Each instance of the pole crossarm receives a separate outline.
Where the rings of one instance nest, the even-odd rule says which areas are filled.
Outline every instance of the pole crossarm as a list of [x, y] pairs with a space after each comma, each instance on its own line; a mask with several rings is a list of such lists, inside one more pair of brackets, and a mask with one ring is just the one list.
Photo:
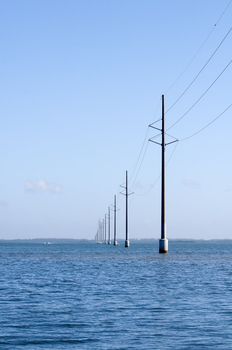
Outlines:
[[[154, 128], [156, 127], [152, 126], [163, 119], [161, 118], [157, 120], [148, 125], [149, 127]], [[161, 129], [157, 129], [160, 130], [161, 132]]]
[[162, 146], [162, 144], [153, 140], [151, 137], [148, 141], [149, 141], [158, 145]]
[[155, 127], [151, 125], [148, 126], [150, 127], [161, 132], [162, 130], [159, 128]]
[[165, 146], [172, 144], [179, 141], [178, 139], [175, 140], [165, 144]]
[[[129, 196], [135, 193], [136, 192], [126, 193], [128, 194], [121, 192], [119, 193], [125, 196]], [[118, 210], [120, 210], [119, 208]]]
[[[166, 133], [163, 133], [166, 135], [175, 140], [172, 141], [164, 144], [166, 145], [164, 146], [167, 146], [174, 143], [179, 141], [178, 139], [173, 136]], [[154, 136], [147, 141], [149, 141], [158, 145], [162, 146], [162, 143], [155, 141], [154, 142], [154, 138], [156, 138], [161, 135], [159, 134]]]

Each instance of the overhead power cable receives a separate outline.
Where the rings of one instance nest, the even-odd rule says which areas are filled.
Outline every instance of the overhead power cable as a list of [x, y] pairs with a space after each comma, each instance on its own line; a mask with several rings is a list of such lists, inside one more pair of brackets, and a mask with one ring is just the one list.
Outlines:
[[149, 142], [148, 141], [147, 139], [146, 147], [145, 147], [143, 155], [141, 159], [140, 164], [138, 168], [134, 178], [133, 180], [132, 187], [134, 186], [135, 182], [137, 179], [139, 173], [143, 164], [147, 150]]
[[[196, 51], [185, 67], [176, 78], [173, 82], [167, 89], [165, 92], [165, 94], [169, 92], [176, 84], [185, 73], [195, 60], [200, 52], [206, 44], [216, 29], [219, 23], [222, 19], [232, 2], [232, 0], [230, 0], [220, 15], [217, 20], [213, 25], [209, 32]], [[170, 109], [172, 107], [171, 105]]]
[[217, 21], [214, 25], [216, 27], [223, 17], [228, 9], [232, 2], [232, 0], [230, 0], [227, 4], [225, 8], [219, 17]]
[[[150, 185], [148, 190], [141, 194], [134, 193], [136, 194], [134, 195], [143, 196], [144, 196], [150, 193], [152, 190], [160, 180], [161, 176], [161, 172], [160, 174], [151, 185]], [[167, 168], [173, 157], [177, 149], [178, 143], [176, 143], [175, 146], [172, 151], [169, 158], [168, 159], [166, 163], [166, 168]]]
[[225, 35], [216, 48], [205, 63], [200, 70], [193, 79], [187, 86], [179, 96], [174, 102], [167, 110], [166, 113], [168, 113], [181, 99], [194, 83], [210, 62], [220, 48], [227, 38], [232, 31], [232, 26], [231, 26]]
[[148, 141], [148, 137], [149, 127], [147, 127], [146, 130], [145, 135], [140, 151], [133, 169], [132, 170], [132, 174], [130, 178], [130, 182], [133, 179], [134, 175], [135, 173], [136, 175], [136, 169], [137, 169], [141, 156], [143, 159], [142, 153], [143, 155], [144, 148], [146, 144], [146, 141]]
[[[148, 128], [146, 128], [145, 136], [144, 137], [141, 148], [139, 152], [138, 156], [131, 174], [130, 180], [133, 179], [133, 184], [135, 183], [144, 161], [148, 146], [147, 138], [148, 134]], [[176, 79], [172, 85], [167, 89], [169, 90], [173, 87], [176, 82], [185, 72], [195, 59], [200, 51], [206, 43], [212, 34], [216, 27], [223, 17], [231, 4], [232, 0], [230, 0], [221, 14], [213, 26], [213, 27], [192, 58], [189, 63]], [[206, 67], [229, 35], [232, 30], [232, 27], [231, 27], [221, 41], [217, 47], [204, 65], [192, 81], [187, 87], [173, 104], [169, 108], [166, 113], [180, 100], [196, 80], [201, 73]], [[181, 116], [181, 119], [195, 106], [208, 91], [211, 87], [216, 81], [215, 81], [199, 99], [195, 103], [188, 111], [186, 111], [185, 115]], [[170, 128], [174, 126], [179, 120], [173, 124]], [[224, 70], [223, 72], [220, 74], [223, 74]], [[220, 77], [219, 76], [216, 80]]]
[[232, 63], [232, 58], [220, 73], [215, 79], [209, 86], [200, 96], [183, 114], [166, 130], [168, 130], [172, 128], [177, 124], [193, 109], [202, 99], [208, 92], [213, 86], [217, 81], [229, 67]]
[[224, 110], [218, 115], [205, 125], [198, 130], [192, 134], [188, 136], [178, 140], [180, 141], [181, 141], [181, 142], [189, 139], [197, 135], [206, 129], [214, 123], [221, 117], [232, 107], [232, 103], [228, 106], [227, 106], [225, 110]]
[[[133, 180], [134, 176], [137, 176], [138, 171], [137, 170], [138, 165], [141, 169], [140, 159], [142, 158], [142, 163], [145, 156], [144, 153], [146, 153], [146, 148], [145, 150], [146, 142], [147, 141], [148, 141], [149, 126], [147, 126], [145, 133], [145, 135], [137, 158], [134, 166], [131, 172], [130, 179], [129, 178], [130, 182]], [[157, 112], [157, 110], [159, 106], [160, 100], [160, 98], [159, 98], [156, 105], [155, 110], [155, 115]]]

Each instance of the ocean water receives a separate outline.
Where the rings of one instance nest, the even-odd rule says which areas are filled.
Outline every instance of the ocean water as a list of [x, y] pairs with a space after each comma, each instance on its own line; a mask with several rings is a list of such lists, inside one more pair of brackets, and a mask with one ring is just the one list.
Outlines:
[[187, 349], [232, 349], [232, 241], [169, 241], [169, 255], [159, 255], [157, 241], [145, 242], [132, 242], [130, 249], [125, 249], [123, 244], [117, 247], [93, 243], [73, 241], [54, 241], [50, 244], [45, 244], [41, 241], [32, 242], [8, 242], [0, 241], [0, 350], [75, 349], [137, 349]]

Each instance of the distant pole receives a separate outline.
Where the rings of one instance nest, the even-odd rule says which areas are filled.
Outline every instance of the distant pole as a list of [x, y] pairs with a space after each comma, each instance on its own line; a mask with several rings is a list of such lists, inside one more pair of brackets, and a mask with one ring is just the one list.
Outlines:
[[102, 240], [102, 222], [100, 219], [99, 226], [99, 244]]
[[116, 236], [116, 210], [117, 212], [116, 203], [116, 195], [114, 195], [114, 246], [117, 246], [118, 244]]
[[100, 219], [98, 222], [98, 228], [96, 236], [96, 242], [99, 243], [100, 233]]
[[129, 247], [130, 244], [128, 234], [128, 171], [126, 171], [126, 189], [125, 187], [126, 193], [126, 235], [125, 246], [126, 248]]
[[162, 168], [161, 185], [161, 238], [159, 241], [159, 253], [167, 253], [168, 251], [168, 240], [166, 236], [166, 190], [166, 186], [165, 180], [166, 182], [165, 174], [165, 150], [166, 146], [165, 141], [165, 118], [164, 99], [164, 95], [162, 95], [162, 147], [162, 157], [161, 164]]
[[126, 202], [126, 214], [125, 218], [126, 230], [125, 229], [126, 233], [125, 242], [125, 246], [127, 249], [130, 245], [128, 230], [128, 197], [132, 194], [134, 193], [132, 192], [133, 193], [129, 193], [128, 188], [128, 171], [126, 171], [126, 186], [121, 185], [122, 189], [123, 187], [125, 191], [125, 193], [121, 192], [120, 193], [125, 196]]
[[102, 220], [102, 244], [104, 241], [104, 217]]
[[108, 207], [108, 244], [111, 244], [110, 229], [110, 207]]
[[104, 229], [105, 233], [104, 240], [106, 245], [107, 243], [107, 214], [105, 214], [105, 218], [104, 223], [105, 228]]

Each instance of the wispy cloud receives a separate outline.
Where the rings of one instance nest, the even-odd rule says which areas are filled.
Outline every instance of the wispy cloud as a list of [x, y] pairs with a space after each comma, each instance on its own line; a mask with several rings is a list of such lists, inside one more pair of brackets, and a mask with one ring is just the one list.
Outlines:
[[54, 183], [49, 182], [45, 180], [39, 180], [37, 181], [26, 181], [25, 184], [24, 188], [26, 192], [34, 193], [39, 192], [49, 193], [56, 194], [61, 193], [63, 189], [62, 186]]

